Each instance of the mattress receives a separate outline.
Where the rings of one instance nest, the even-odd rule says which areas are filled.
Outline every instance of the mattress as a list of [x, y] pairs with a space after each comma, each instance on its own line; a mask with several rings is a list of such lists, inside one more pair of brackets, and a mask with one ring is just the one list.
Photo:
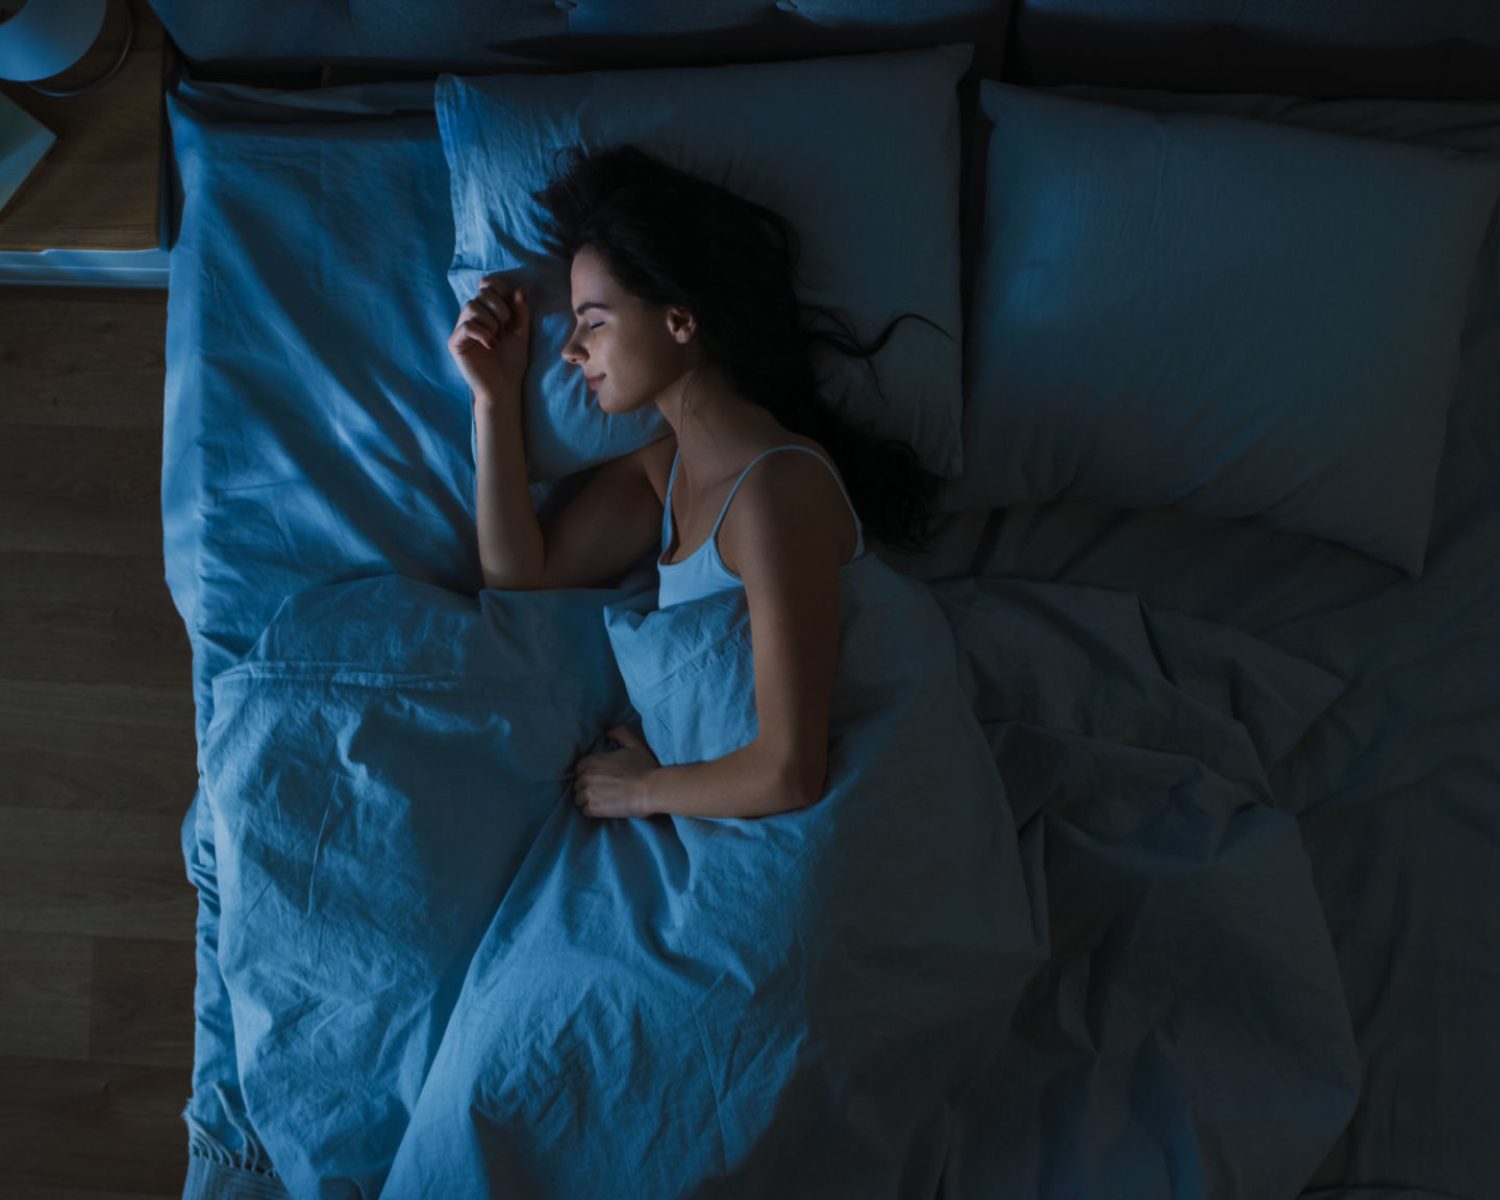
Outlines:
[[[1060, 502], [949, 515], [923, 555], [876, 554], [933, 601], [952, 635], [954, 669], [996, 772], [995, 797], [1037, 955], [1017, 955], [989, 1014], [995, 1034], [912, 1142], [906, 1195], [979, 1196], [1487, 1196], [1500, 1178], [1500, 1151], [1486, 1134], [1500, 1075], [1499, 905], [1491, 883], [1500, 817], [1500, 463], [1500, 237], [1492, 226], [1475, 283], [1425, 574], [1416, 581], [1341, 546], [1256, 523]], [[446, 1135], [432, 1067], [522, 1050], [444, 1036], [480, 1011], [464, 972], [486, 944], [490, 917], [552, 893], [543, 849], [567, 846], [541, 793], [486, 830], [497, 849], [461, 900], [468, 920], [430, 967], [445, 997], [389, 1088], [352, 1098], [343, 1119], [315, 1110], [294, 1071], [268, 1072], [285, 1012], [265, 1009], [252, 953], [220, 945], [256, 928], [245, 888], [249, 838], [289, 795], [265, 764], [275, 753], [317, 754], [307, 723], [252, 755], [234, 733], [297, 678], [307, 710], [335, 714], [332, 667], [402, 679], [453, 680], [478, 661], [449, 650], [540, 618], [517, 598], [479, 592], [470, 401], [444, 346], [457, 311], [445, 277], [454, 238], [430, 83], [398, 83], [295, 92], [181, 81], [169, 98], [176, 172], [161, 486], [167, 583], [191, 640], [200, 782], [183, 822], [184, 865], [199, 895], [195, 1061], [187, 1108], [188, 1194], [399, 1195]], [[1500, 146], [1497, 114], [1474, 106], [1369, 100], [1311, 106], [1286, 98], [1100, 92], [1127, 104], [1188, 106], [1447, 144]], [[560, 592], [547, 613], [586, 623], [652, 585], [652, 553], [611, 588]], [[721, 1132], [746, 1160], [695, 1176], [696, 1195], [736, 1194], [785, 1145]], [[566, 656], [577, 691], [527, 691], [525, 703], [611, 707], [622, 698]], [[435, 723], [406, 690], [397, 730], [485, 730], [479, 713]], [[731, 1071], [712, 1095], [722, 1121], [746, 1102]], [[565, 480], [531, 486], [541, 515], [570, 494]], [[381, 604], [438, 614], [381, 631]], [[351, 1049], [368, 1030], [356, 1016], [327, 1017]], [[647, 1145], [667, 1127], [645, 1122], [621, 1148]], [[294, 866], [324, 843], [281, 846]], [[762, 1086], [791, 1093], [795, 1076], [774, 1074]], [[296, 641], [318, 619], [325, 643]]]

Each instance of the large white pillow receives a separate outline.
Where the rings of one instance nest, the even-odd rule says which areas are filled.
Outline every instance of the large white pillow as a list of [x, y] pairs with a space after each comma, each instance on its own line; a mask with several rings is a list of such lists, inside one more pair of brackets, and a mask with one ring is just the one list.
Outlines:
[[[556, 479], [668, 435], [670, 426], [654, 407], [623, 417], [606, 415], [560, 352], [573, 330], [568, 264], [548, 259], [541, 236], [545, 217], [532, 195], [550, 180], [556, 150], [575, 143], [593, 152], [625, 143], [782, 213], [797, 229], [803, 245], [801, 302], [832, 308], [848, 319], [862, 342], [872, 341], [901, 312], [916, 312], [952, 336], [912, 318], [903, 319], [869, 364], [817, 344], [812, 354], [833, 406], [877, 435], [909, 442], [925, 468], [950, 479], [961, 471], [961, 311], [959, 241], [960, 135], [956, 85], [971, 63], [973, 44], [954, 44], [917, 50], [772, 63], [545, 75], [439, 76], [434, 98], [450, 174], [456, 246], [448, 277], [459, 304], [472, 298], [484, 273], [503, 272], [526, 290], [532, 307], [532, 358], [525, 385], [523, 429], [530, 481]], [[885, 401], [870, 377], [875, 369]]]
[[1500, 197], [1500, 157], [1219, 115], [1145, 111], [986, 80], [980, 84], [980, 113], [993, 126], [987, 150], [984, 223], [966, 336], [965, 470], [938, 498], [942, 510], [1000, 507], [1067, 496], [1127, 508], [1177, 507], [1214, 518], [1248, 518], [1344, 544], [1417, 577], [1422, 574], [1449, 405], [1454, 395], [1465, 318], [1479, 254]]

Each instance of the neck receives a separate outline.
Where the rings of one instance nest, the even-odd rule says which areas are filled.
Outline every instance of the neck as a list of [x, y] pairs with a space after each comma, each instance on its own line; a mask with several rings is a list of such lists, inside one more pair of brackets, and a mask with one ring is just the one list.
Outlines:
[[738, 396], [716, 374], [712, 377], [699, 376], [692, 385], [691, 406], [685, 419], [682, 413], [682, 391], [678, 391], [670, 408], [665, 400], [659, 406], [676, 433], [679, 458], [678, 472], [690, 495], [697, 495], [700, 487], [707, 485], [739, 468], [738, 459], [748, 436], [769, 428], [775, 421], [766, 410]]

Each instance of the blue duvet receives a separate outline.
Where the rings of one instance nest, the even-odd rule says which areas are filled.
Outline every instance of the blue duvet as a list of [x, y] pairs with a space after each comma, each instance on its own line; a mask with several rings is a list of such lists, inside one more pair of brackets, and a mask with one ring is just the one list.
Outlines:
[[[444, 275], [453, 244], [443, 157], [423, 85], [404, 82], [237, 104], [203, 95], [169, 107], [185, 202], [170, 301], [162, 492], [168, 582], [193, 644], [200, 778], [183, 848], [200, 903], [188, 1197], [474, 1197], [856, 1195], [880, 1198], [1292, 1197], [1313, 1177], [1442, 1180], [1439, 1162], [1484, 1179], [1482, 1142], [1445, 1136], [1483, 1121], [1483, 960], [1449, 919], [1484, 875], [1480, 774], [1456, 777], [1489, 699], [1472, 671], [1490, 637], [1487, 439], [1449, 438], [1464, 470], [1450, 478], [1448, 544], [1419, 593], [1378, 595], [1356, 612], [1349, 566], [1240, 522], [1199, 536], [1180, 513], [1015, 512], [974, 557], [951, 550], [932, 587], [891, 574], [875, 557], [843, 574], [845, 611], [827, 793], [813, 809], [762, 820], [594, 821], [572, 806], [570, 768], [617, 723], [636, 724], [665, 763], [721, 755], [752, 736], [753, 670], [741, 597], [714, 597], [657, 613], [651, 570], [614, 589], [476, 593], [469, 405], [442, 344], [456, 313]], [[1424, 1108], [1393, 1141], [1386, 1127], [1418, 1065], [1473, 1084]], [[1402, 1018], [1454, 1011], [1458, 1039]], [[1112, 579], [1118, 590], [1050, 580], [1059, 573]], [[1486, 383], [1464, 420], [1494, 411]], [[1295, 813], [1323, 847], [1310, 862]], [[1265, 640], [1184, 612], [1266, 631]], [[1309, 660], [1338, 662], [1353, 688]]]
[[752, 739], [756, 729], [748, 616], [742, 591], [655, 610], [655, 589], [482, 593], [478, 601], [395, 575], [317, 588], [286, 600], [249, 656], [213, 680], [214, 716], [205, 741], [205, 809], [219, 853], [220, 949], [247, 1112], [280, 1177], [295, 1196], [891, 1196], [934, 1193], [963, 1101], [998, 1054], [1021, 990], [1042, 959], [1003, 783], [960, 681], [949, 625], [929, 591], [870, 556], [846, 567], [828, 787], [815, 806], [769, 818], [597, 820], [572, 805], [571, 765], [620, 720], [636, 721], [664, 765], [721, 756]]

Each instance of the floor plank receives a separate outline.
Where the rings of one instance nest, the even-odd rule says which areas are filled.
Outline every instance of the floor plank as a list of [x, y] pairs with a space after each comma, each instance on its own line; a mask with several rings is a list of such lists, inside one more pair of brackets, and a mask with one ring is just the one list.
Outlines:
[[90, 1057], [118, 1063], [191, 1067], [193, 1062], [195, 946], [187, 941], [132, 938], [96, 938], [92, 940], [92, 982], [88, 1046]]
[[89, 937], [52, 935], [4, 930], [0, 932], [0, 1055], [87, 1059], [89, 1055], [90, 1014], [92, 998], [93, 942]]
[[190, 644], [165, 582], [160, 502], [166, 292], [68, 287], [2, 287], [0, 291], [0, 1197], [10, 1200], [163, 1200], [180, 1196], [187, 1167], [187, 1129], [180, 1115], [191, 1094], [196, 893], [184, 874], [179, 830], [197, 784]]
[[0, 684], [0, 779], [6, 780], [3, 802], [11, 806], [116, 810], [128, 806], [132, 812], [183, 815], [197, 787], [195, 716], [190, 686], [180, 682], [172, 686], [139, 686], [131, 684], [91, 684], [9, 679]]
[[163, 547], [160, 492], [161, 430], [48, 426], [0, 423], [0, 552], [37, 551], [144, 557], [159, 556]]
[[0, 1163], [4, 1163], [3, 1185], [73, 1187], [145, 1192], [180, 1192], [186, 1175], [186, 1127], [180, 1117], [191, 1082], [191, 1068], [3, 1056], [0, 1060]]
[[166, 291], [149, 289], [50, 287], [0, 287], [0, 395], [4, 396], [0, 420], [27, 424], [102, 429], [161, 429], [165, 378]]
[[191, 687], [191, 653], [185, 627], [166, 590], [162, 556], [132, 557], [56, 553], [0, 552], [0, 688], [9, 679]]
[[8, 1185], [4, 1194], [6, 1200], [181, 1200], [181, 1189], [171, 1192], [147, 1192], [88, 1189], [60, 1186], [30, 1185]]
[[180, 815], [162, 813], [5, 807], [0, 808], [0, 919], [9, 932], [194, 940], [197, 908], [196, 893], [187, 878], [180, 845]]

